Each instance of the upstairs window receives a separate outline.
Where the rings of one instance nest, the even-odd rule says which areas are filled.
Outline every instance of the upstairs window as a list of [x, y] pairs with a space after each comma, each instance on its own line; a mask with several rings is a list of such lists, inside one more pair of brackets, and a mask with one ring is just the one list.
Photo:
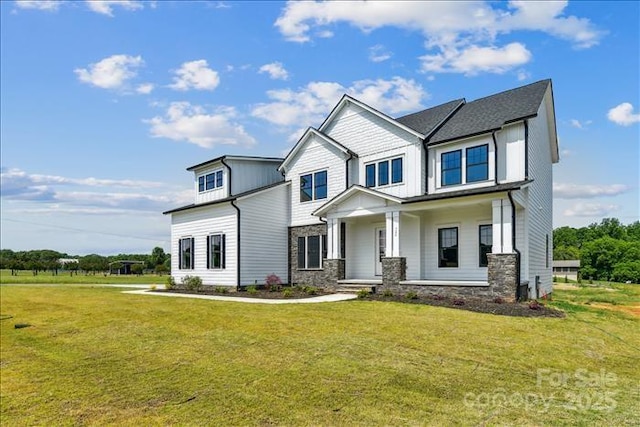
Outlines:
[[438, 230], [438, 247], [439, 261], [438, 266], [447, 268], [450, 267], [458, 267], [458, 227], [453, 227], [451, 228], [443, 228]]
[[450, 152], [441, 154], [441, 165], [442, 169], [441, 178], [442, 186], [461, 184], [461, 150], [457, 150]]
[[466, 182], [474, 182], [486, 180], [488, 179], [488, 145], [485, 144], [480, 146], [468, 148], [466, 150]]
[[213, 234], [208, 236], [207, 237], [207, 268], [212, 269], [225, 269], [226, 236], [223, 234]]
[[194, 251], [194, 238], [189, 237], [179, 239], [178, 244], [179, 262], [179, 266], [178, 268], [182, 270], [187, 269], [194, 269], [194, 260], [195, 256]]
[[374, 163], [368, 164], [365, 167], [365, 183], [366, 187], [385, 186], [391, 184], [403, 183], [403, 157], [399, 157], [390, 160], [386, 160]]
[[311, 174], [307, 174], [300, 176], [300, 201], [304, 202], [321, 199], [326, 199], [328, 190], [327, 175], [327, 171], [322, 171]]
[[220, 170], [215, 172], [210, 173], [198, 177], [198, 191], [203, 192], [223, 187], [223, 172], [224, 171]]
[[488, 267], [488, 259], [487, 254], [491, 253], [492, 247], [492, 225], [479, 225], [479, 267]]

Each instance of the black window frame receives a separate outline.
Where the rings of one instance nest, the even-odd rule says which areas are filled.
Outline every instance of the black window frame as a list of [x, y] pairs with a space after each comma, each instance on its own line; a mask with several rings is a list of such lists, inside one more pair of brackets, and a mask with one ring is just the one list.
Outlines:
[[[297, 270], [320, 270], [324, 268], [323, 265], [327, 255], [327, 235], [325, 234], [318, 235], [298, 236], [297, 259]], [[316, 244], [318, 246], [312, 246]]]
[[[313, 200], [317, 200], [326, 199], [328, 194], [328, 174], [327, 170], [322, 170], [324, 171], [319, 171], [314, 173], [313, 178]], [[318, 195], [319, 189], [324, 189], [324, 194]], [[323, 179], [324, 183], [323, 184], [320, 177], [324, 177]]]
[[[300, 203], [304, 203], [319, 200], [325, 200], [328, 196], [328, 172], [326, 169], [315, 172], [300, 175]], [[320, 190], [318, 189], [324, 189], [324, 191]]]
[[[446, 227], [444, 228], [438, 228], [438, 268], [458, 268], [460, 263], [459, 260], [459, 227]], [[447, 236], [443, 236], [443, 233], [449, 231], [455, 231], [455, 245], [450, 245], [445, 248], [443, 245], [443, 240], [450, 238]], [[455, 255], [455, 260], [451, 261], [449, 258], [445, 257], [445, 250], [448, 251], [447, 254]]]
[[378, 186], [384, 186], [389, 185], [390, 179], [390, 169], [389, 160], [385, 160], [377, 163], [378, 175], [377, 173], [378, 182]]
[[[178, 240], [178, 269], [183, 270], [193, 270], [195, 263], [195, 239], [189, 236], [187, 237], [183, 237]], [[188, 261], [186, 260], [188, 255]], [[185, 244], [188, 242], [188, 245]]]
[[[479, 225], [478, 232], [478, 245], [479, 255], [478, 262], [479, 267], [488, 267], [488, 259], [487, 254], [492, 252], [493, 235], [492, 231], [494, 227], [490, 224], [483, 224]], [[483, 234], [483, 230], [488, 230], [489, 236], [489, 243], [483, 243]], [[486, 237], [485, 233], [484, 237]]]
[[[478, 182], [485, 181], [489, 179], [489, 169], [488, 165], [489, 161], [489, 148], [488, 144], [484, 144], [477, 146], [471, 147], [467, 147], [465, 153], [466, 158], [465, 171], [466, 174], [465, 179], [465, 183]], [[482, 165], [484, 174], [481, 178], [474, 179], [472, 180], [469, 178], [470, 174], [469, 172], [471, 168], [477, 167]], [[472, 164], [470, 161], [470, 151], [484, 149], [484, 161], [475, 161], [475, 156], [474, 156], [474, 161]]]
[[365, 166], [365, 186], [368, 188], [375, 187], [376, 185], [376, 163], [372, 163]]
[[[365, 165], [365, 187], [369, 188], [378, 187], [382, 187], [404, 183], [403, 156], [399, 156], [373, 162]], [[394, 171], [399, 171], [398, 175], [394, 174]]]
[[[207, 236], [207, 269], [216, 270], [221, 270], [226, 268], [226, 235], [223, 233], [214, 233]], [[215, 238], [219, 238], [218, 249], [217, 251], [215, 246]], [[218, 256], [216, 259], [216, 253]]]
[[[447, 186], [458, 185], [462, 184], [462, 150], [458, 149], [443, 153], [441, 153], [441, 186]], [[458, 182], [445, 182], [445, 176], [447, 176], [446, 172], [458, 170]], [[457, 167], [447, 167], [450, 162], [445, 160], [445, 157], [451, 156], [457, 154], [458, 156], [458, 162]]]
[[202, 175], [198, 177], [198, 190], [200, 193], [205, 191], [205, 177], [206, 176]]
[[198, 177], [198, 192], [201, 193], [206, 192], [220, 188], [224, 187], [223, 170], [218, 170], [210, 173], [203, 174]]
[[[399, 157], [391, 160], [391, 184], [395, 184], [402, 183], [403, 181], [403, 157]], [[399, 180], [396, 180], [396, 176], [395, 171], [399, 171]], [[399, 163], [399, 167], [397, 166]]]

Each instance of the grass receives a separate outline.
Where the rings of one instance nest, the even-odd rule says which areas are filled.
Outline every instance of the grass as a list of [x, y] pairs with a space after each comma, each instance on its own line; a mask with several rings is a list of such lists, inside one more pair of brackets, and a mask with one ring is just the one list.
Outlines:
[[3, 269], [0, 272], [0, 284], [165, 284], [167, 276], [151, 275], [105, 275], [100, 273], [87, 275], [82, 273], [71, 276], [68, 271], [62, 272], [61, 270], [56, 276], [49, 271], [40, 272], [35, 276], [29, 271], [19, 271], [17, 276], [11, 275], [11, 270]]
[[[1, 286], [0, 418], [4, 425], [66, 425], [91, 424], [144, 425], [262, 425], [266, 424], [291, 425], [453, 425], [556, 425], [633, 425], [640, 417], [639, 401], [640, 319], [622, 312], [597, 308], [583, 304], [585, 288], [559, 291], [551, 305], [585, 308], [569, 312], [565, 319], [515, 318], [418, 305], [361, 301], [334, 303], [281, 305], [247, 304], [123, 294], [120, 289], [70, 285], [66, 286]], [[637, 293], [622, 286], [617, 306], [632, 304]], [[28, 328], [14, 329], [16, 323], [32, 324]]]

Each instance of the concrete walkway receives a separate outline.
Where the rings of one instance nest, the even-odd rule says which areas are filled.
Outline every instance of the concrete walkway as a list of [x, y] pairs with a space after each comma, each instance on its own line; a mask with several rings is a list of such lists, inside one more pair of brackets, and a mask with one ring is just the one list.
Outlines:
[[223, 301], [227, 301], [245, 303], [270, 304], [302, 304], [328, 302], [335, 302], [356, 299], [358, 295], [352, 294], [332, 294], [300, 299], [267, 299], [257, 298], [235, 297], [230, 297], [210, 295], [186, 294], [163, 292], [151, 292], [147, 290], [135, 290], [131, 291], [124, 291], [122, 293], [142, 295], [149, 295], [170, 297], [187, 298]]

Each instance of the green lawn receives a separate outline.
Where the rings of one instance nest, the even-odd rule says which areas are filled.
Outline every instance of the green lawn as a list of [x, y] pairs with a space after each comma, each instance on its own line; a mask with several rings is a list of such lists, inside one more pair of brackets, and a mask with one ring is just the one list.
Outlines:
[[107, 275], [99, 273], [86, 275], [82, 273], [72, 275], [67, 271], [60, 271], [56, 276], [49, 271], [45, 272], [40, 272], [34, 276], [31, 271], [18, 271], [18, 275], [11, 275], [11, 270], [3, 269], [0, 272], [0, 284], [14, 284], [18, 283], [23, 284], [165, 284], [168, 276], [150, 275]]
[[[315, 304], [262, 305], [123, 294], [120, 289], [83, 286], [38, 286], [4, 285], [0, 287], [1, 306], [0, 417], [3, 425], [81, 425], [106, 424], [129, 425], [419, 425], [556, 425], [633, 425], [640, 419], [639, 395], [640, 367], [640, 319], [622, 311], [589, 306], [580, 296], [584, 288], [557, 291], [553, 304], [568, 311], [567, 318], [512, 318], [427, 306], [366, 301]], [[623, 285], [619, 291], [601, 291], [616, 295], [616, 308], [639, 302], [638, 286]], [[33, 326], [15, 330], [15, 323], [27, 323]]]

